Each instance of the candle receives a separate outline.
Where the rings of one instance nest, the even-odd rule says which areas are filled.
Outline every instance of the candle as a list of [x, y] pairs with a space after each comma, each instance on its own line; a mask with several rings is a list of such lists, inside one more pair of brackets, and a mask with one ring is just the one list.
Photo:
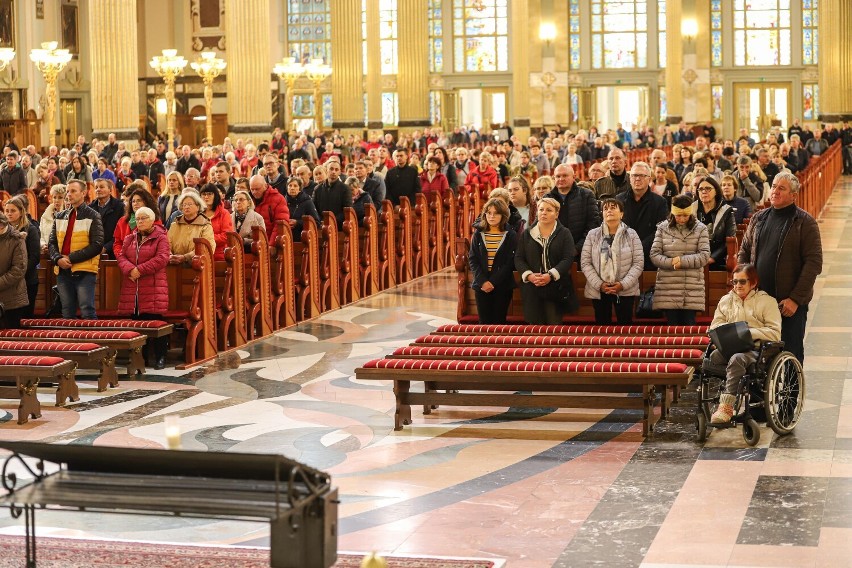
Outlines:
[[175, 414], [171, 414], [166, 416], [164, 420], [165, 433], [168, 449], [180, 449], [181, 445], [181, 430], [179, 422], [179, 415]]

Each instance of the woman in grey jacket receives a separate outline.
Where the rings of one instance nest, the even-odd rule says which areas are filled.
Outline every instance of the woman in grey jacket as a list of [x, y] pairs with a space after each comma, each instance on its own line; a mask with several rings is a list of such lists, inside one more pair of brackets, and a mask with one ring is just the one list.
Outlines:
[[618, 324], [631, 324], [635, 299], [639, 294], [639, 283], [644, 267], [644, 255], [641, 241], [635, 231], [622, 222], [624, 212], [622, 203], [616, 199], [608, 198], [601, 202], [603, 217], [603, 225], [588, 232], [581, 254], [580, 261], [581, 269], [586, 278], [585, 297], [592, 299], [596, 324], [607, 325], [612, 323], [612, 313], [614, 307]]
[[663, 310], [670, 325], [695, 325], [696, 312], [705, 310], [705, 297], [704, 266], [708, 264], [710, 253], [709, 237], [707, 227], [698, 221], [693, 213], [692, 198], [681, 194], [673, 199], [669, 219], [658, 224], [654, 240], [650, 252], [650, 258], [654, 265], [658, 267], [653, 304], [654, 309]]

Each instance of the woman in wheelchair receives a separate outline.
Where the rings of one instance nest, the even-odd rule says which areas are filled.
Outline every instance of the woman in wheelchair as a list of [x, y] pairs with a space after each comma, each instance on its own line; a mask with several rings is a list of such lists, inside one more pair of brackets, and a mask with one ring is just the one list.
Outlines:
[[[757, 288], [758, 278], [756, 267], [751, 264], [740, 264], [734, 269], [732, 283], [733, 289], [719, 300], [710, 329], [726, 324], [741, 321], [747, 322], [757, 349], [760, 341], [779, 341], [781, 337], [781, 316], [776, 299]], [[735, 354], [727, 362], [717, 349], [710, 356], [711, 363], [726, 366], [726, 383], [717, 409], [711, 417], [711, 424], [720, 424], [729, 422], [734, 414], [737, 388], [748, 367], [757, 360], [758, 351], [753, 350]]]

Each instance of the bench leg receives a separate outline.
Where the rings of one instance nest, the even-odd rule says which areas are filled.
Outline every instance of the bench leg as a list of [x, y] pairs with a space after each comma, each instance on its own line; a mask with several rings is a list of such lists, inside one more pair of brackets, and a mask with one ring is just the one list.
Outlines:
[[656, 391], [654, 385], [643, 385], [643, 436], [647, 437], [652, 433], [655, 420], [654, 408], [656, 400]]
[[35, 378], [35, 382], [31, 381], [24, 382], [19, 376], [17, 380], [20, 399], [17, 424], [26, 424], [29, 418], [37, 419], [42, 417], [40, 405], [36, 394], [39, 381]]
[[63, 407], [68, 400], [74, 402], [79, 401], [79, 390], [75, 379], [76, 369], [76, 364], [73, 369], [67, 373], [57, 377], [58, 384], [56, 394], [56, 407]]
[[144, 375], [146, 371], [144, 357], [142, 353], [142, 347], [130, 348], [128, 368], [128, 375], [130, 379], [134, 378], [137, 373]]
[[411, 408], [409, 404], [404, 404], [402, 401], [410, 391], [410, 381], [404, 380], [394, 380], [394, 391], [396, 403], [395, 418], [395, 423], [394, 430], [398, 431], [402, 430], [403, 426], [411, 424]]
[[[436, 392], [435, 386], [433, 382], [426, 381], [424, 384], [424, 392], [428, 394], [429, 393]], [[437, 405], [423, 404], [423, 414], [427, 415], [431, 414], [432, 409], [437, 409]]]
[[26, 558], [26, 568], [36, 568], [36, 545], [35, 522], [35, 505], [23, 505], [25, 518], [25, 536]]
[[98, 385], [97, 392], [104, 392], [110, 387], [118, 387], [119, 385], [117, 373], [115, 369], [115, 364], [116, 354], [115, 350], [110, 350], [107, 356], [102, 360], [101, 367], [101, 373], [98, 379]]

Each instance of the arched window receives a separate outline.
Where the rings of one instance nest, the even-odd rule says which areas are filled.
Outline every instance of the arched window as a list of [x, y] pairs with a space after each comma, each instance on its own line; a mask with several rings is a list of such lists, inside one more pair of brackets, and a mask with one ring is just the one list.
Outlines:
[[791, 21], [790, 0], [734, 0], [734, 63], [738, 66], [774, 66], [791, 64]]
[[305, 64], [314, 58], [322, 58], [326, 63], [331, 64], [331, 35], [330, 0], [288, 0], [287, 6], [288, 12], [288, 41], [289, 55]]
[[580, 69], [581, 65], [581, 35], [580, 12], [580, 0], [569, 0], [569, 61], [571, 69]]
[[803, 43], [803, 64], [808, 65], [816, 65], [818, 62], [818, 32], [817, 28], [818, 22], [818, 0], [803, 0], [803, 27], [802, 31]]
[[442, 0], [429, 0], [428, 9], [429, 45], [429, 54], [430, 72], [435, 73], [443, 73], [443, 17]]
[[643, 0], [615, 1], [599, 0], [591, 0], [592, 64], [594, 69], [637, 68], [647, 67], [647, 31], [648, 27], [647, 10], [647, 2]]
[[508, 0], [453, 0], [454, 44], [454, 70], [458, 72], [473, 71], [473, 72], [508, 71]]

